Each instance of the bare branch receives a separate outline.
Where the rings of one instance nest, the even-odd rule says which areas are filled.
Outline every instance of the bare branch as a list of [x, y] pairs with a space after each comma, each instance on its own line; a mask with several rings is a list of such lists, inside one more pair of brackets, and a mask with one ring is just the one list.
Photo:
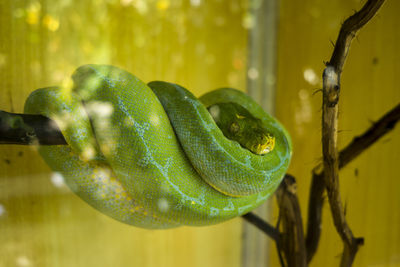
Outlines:
[[385, 1], [386, 0], [368, 0], [365, 4], [360, 11], [357, 12], [353, 15], [346, 19], [341, 28], [338, 37], [336, 41], [334, 50], [330, 60], [327, 65], [333, 66], [340, 77], [341, 73], [350, 48], [351, 43], [356, 34], [366, 23], [371, 20]]
[[60, 130], [55, 122], [44, 116], [40, 115], [21, 114], [9, 113], [4, 111], [0, 111], [0, 144], [10, 144], [29, 145], [33, 144], [48, 145], [65, 145], [66, 142]]
[[[350, 266], [354, 259], [355, 255], [362, 240], [354, 237], [346, 221], [340, 196], [338, 175], [339, 167], [339, 160], [337, 146], [337, 123], [339, 94], [340, 92], [340, 76], [352, 41], [358, 30], [366, 24], [377, 12], [384, 2], [384, 0], [368, 0], [361, 10], [357, 12], [346, 20], [343, 24], [339, 33], [332, 56], [325, 69], [323, 75], [323, 107], [322, 130], [323, 158], [324, 171], [318, 172], [316, 167], [313, 172], [314, 174], [310, 192], [309, 203], [307, 238], [306, 240], [308, 257], [307, 262], [311, 261], [318, 245], [322, 215], [323, 197], [324, 187], [327, 187], [328, 197], [335, 226], [344, 243], [344, 252], [342, 256], [341, 266]], [[359, 150], [358, 155], [363, 150]]]
[[330, 61], [324, 71], [323, 76], [323, 107], [322, 130], [322, 145], [323, 155], [324, 177], [327, 193], [335, 227], [344, 244], [344, 250], [341, 261], [341, 266], [351, 266], [358, 250], [359, 245], [363, 243], [363, 239], [355, 238], [351, 230], [346, 221], [339, 189], [339, 161], [337, 145], [337, 131], [338, 105], [340, 90], [340, 77], [350, 46], [352, 40], [355, 36], [358, 30], [368, 22], [373, 17], [385, 0], [368, 0], [361, 10], [357, 12], [343, 23]]
[[278, 243], [279, 241], [280, 234], [278, 230], [274, 227], [268, 223], [263, 220], [253, 212], [250, 212], [242, 216], [246, 221], [254, 225], [255, 226], [271, 238], [276, 242]]
[[288, 266], [307, 266], [307, 260], [302, 221], [300, 207], [297, 196], [297, 187], [295, 179], [293, 176], [286, 174], [276, 193], [278, 201], [281, 227], [282, 228], [281, 241], [278, 247], [279, 253], [283, 251], [284, 259]]
[[337, 147], [337, 126], [339, 89], [339, 77], [335, 70], [332, 66], [327, 66], [323, 75], [323, 108], [322, 131], [322, 146], [323, 154], [324, 178], [331, 211], [335, 227], [344, 244], [344, 252], [342, 258], [341, 266], [351, 266], [359, 245], [346, 221], [339, 189], [339, 167]]
[[[344, 167], [382, 137], [391, 131], [400, 120], [400, 104], [399, 104], [385, 114], [360, 136], [354, 138], [339, 154], [339, 169]], [[325, 188], [324, 175], [323, 170], [317, 167], [313, 170], [313, 174], [310, 193], [309, 195], [308, 210], [307, 231], [306, 242], [308, 262], [310, 262], [317, 249], [321, 232], [322, 216], [322, 211], [324, 200], [323, 193]]]
[[380, 138], [387, 133], [394, 129], [395, 125], [400, 119], [400, 104], [398, 104], [375, 123], [364, 133], [360, 136], [355, 137], [350, 144], [341, 151], [339, 155], [339, 168], [342, 168], [373, 144]]

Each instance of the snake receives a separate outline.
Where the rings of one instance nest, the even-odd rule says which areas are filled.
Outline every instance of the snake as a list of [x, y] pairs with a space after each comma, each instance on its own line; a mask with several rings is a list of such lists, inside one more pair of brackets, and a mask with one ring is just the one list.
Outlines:
[[154, 81], [147, 84], [129, 72], [115, 66], [89, 64], [78, 67], [69, 80], [62, 85], [37, 89], [30, 94], [25, 103], [24, 112], [30, 114], [39, 114], [50, 118], [63, 134], [67, 145], [38, 146], [39, 153], [54, 172], [59, 174], [70, 189], [83, 200], [102, 213], [118, 221], [138, 227], [150, 229], [163, 229], [184, 226], [205, 226], [220, 223], [244, 214], [254, 209], [268, 199], [278, 187], [289, 165], [292, 153], [292, 146], [289, 134], [277, 120], [266, 112], [247, 94], [232, 88], [222, 88], [211, 91], [198, 98], [185, 88], [177, 84], [161, 81]]

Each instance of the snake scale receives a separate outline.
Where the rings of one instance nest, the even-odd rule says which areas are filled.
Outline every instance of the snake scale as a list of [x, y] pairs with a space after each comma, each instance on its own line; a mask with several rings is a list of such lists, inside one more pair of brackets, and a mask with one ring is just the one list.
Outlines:
[[[198, 99], [186, 89], [176, 84], [158, 81], [147, 84], [128, 72], [113, 66], [105, 65], [85, 65], [78, 68], [72, 76], [71, 86], [41, 88], [30, 94], [25, 105], [25, 113], [43, 115], [52, 119], [61, 130], [68, 145], [40, 146], [39, 152], [50, 167], [62, 175], [66, 183], [74, 193], [99, 211], [121, 222], [144, 228], [171, 228], [183, 225], [198, 226], [215, 224], [246, 213], [263, 203], [276, 189], [285, 173], [291, 158], [291, 142], [288, 134], [278, 121], [262, 110], [258, 104], [245, 94], [235, 89], [223, 88], [208, 93]], [[255, 154], [237, 142], [226, 137], [216, 123], [215, 112], [218, 118], [219, 108], [206, 109], [216, 104], [227, 102], [238, 104], [258, 119], [273, 137], [274, 142], [263, 155]], [[232, 128], [241, 128], [239, 124]], [[235, 115], [240, 119], [245, 116]]]

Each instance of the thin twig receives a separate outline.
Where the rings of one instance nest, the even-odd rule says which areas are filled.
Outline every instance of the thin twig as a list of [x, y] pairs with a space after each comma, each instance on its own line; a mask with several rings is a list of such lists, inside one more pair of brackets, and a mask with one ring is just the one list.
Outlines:
[[380, 138], [387, 133], [394, 129], [395, 125], [400, 121], [400, 103], [392, 109], [383, 116], [369, 128], [366, 132], [361, 135], [354, 138], [349, 145], [342, 149], [339, 155], [339, 168], [342, 168], [373, 144]]
[[337, 74], [340, 76], [352, 41], [356, 35], [357, 31], [363, 27], [366, 23], [372, 19], [383, 4], [386, 0], [368, 0], [362, 8], [362, 9], [357, 12], [353, 15], [346, 19], [342, 25], [337, 39], [335, 45], [333, 53], [329, 62], [327, 65], [333, 66], [335, 69]]
[[255, 226], [271, 238], [276, 242], [279, 243], [279, 239], [280, 235], [279, 230], [274, 227], [268, 223], [266, 222], [253, 212], [250, 212], [242, 216], [246, 221], [254, 225]]

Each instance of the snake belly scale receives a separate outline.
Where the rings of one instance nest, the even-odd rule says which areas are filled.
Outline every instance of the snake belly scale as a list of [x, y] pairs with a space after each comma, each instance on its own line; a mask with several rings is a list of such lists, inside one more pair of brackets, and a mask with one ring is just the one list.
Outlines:
[[[285, 173], [291, 158], [291, 143], [289, 135], [279, 122], [261, 109], [249, 96], [235, 89], [225, 88], [210, 92], [198, 99], [183, 87], [170, 83], [158, 81], [146, 84], [130, 73], [116, 67], [107, 65], [85, 65], [78, 68], [72, 76], [73, 86], [43, 88], [32, 92], [25, 103], [25, 113], [44, 115], [54, 120], [62, 132], [68, 144], [64, 146], [41, 146], [38, 151], [51, 168], [62, 175], [66, 183], [74, 193], [101, 212], [121, 222], [144, 228], [171, 228], [183, 225], [198, 226], [215, 224], [246, 213], [263, 203], [276, 189]], [[227, 101], [240, 104], [260, 120], [276, 138], [275, 148], [266, 155], [257, 155], [242, 147], [236, 142], [225, 138], [207, 110], [210, 105]]]

